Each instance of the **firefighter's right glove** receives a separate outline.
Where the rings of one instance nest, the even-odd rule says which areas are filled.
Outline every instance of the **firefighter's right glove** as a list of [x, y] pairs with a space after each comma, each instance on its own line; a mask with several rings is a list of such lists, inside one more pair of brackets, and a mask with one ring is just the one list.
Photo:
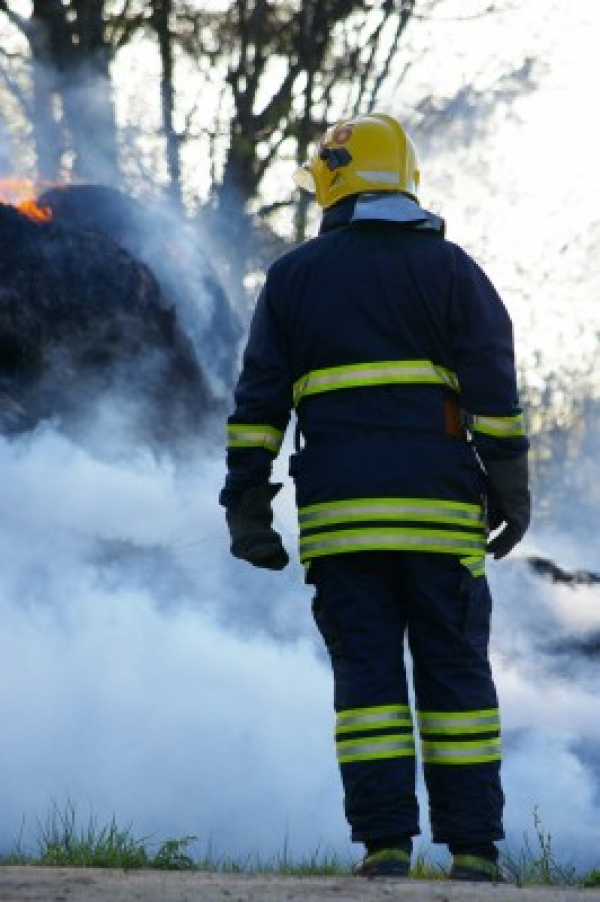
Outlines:
[[282, 484], [266, 484], [249, 489], [245, 492], [239, 505], [233, 509], [227, 509], [226, 518], [231, 538], [231, 553], [236, 557], [244, 560], [257, 567], [275, 570], [281, 570], [289, 563], [289, 558], [280, 536], [272, 527], [273, 516], [272, 507], [272, 500], [281, 488]]
[[487, 544], [487, 553], [492, 553], [495, 559], [502, 559], [519, 543], [527, 531], [531, 517], [531, 500], [529, 488], [528, 461], [527, 452], [516, 458], [505, 460], [486, 460], [485, 464], [487, 475], [489, 501], [494, 515], [491, 523], [492, 529], [502, 525], [501, 531]]

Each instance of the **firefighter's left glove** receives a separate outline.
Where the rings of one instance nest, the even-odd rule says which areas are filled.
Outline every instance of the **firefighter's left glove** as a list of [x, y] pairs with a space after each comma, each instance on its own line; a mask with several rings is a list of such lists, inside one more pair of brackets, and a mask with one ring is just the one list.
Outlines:
[[531, 500], [529, 482], [527, 452], [516, 458], [505, 460], [493, 460], [485, 462], [490, 500], [494, 513], [492, 528], [502, 525], [501, 531], [487, 544], [487, 552], [493, 554], [495, 559], [502, 559], [520, 542], [528, 529], [531, 517]]
[[236, 557], [247, 561], [257, 567], [275, 570], [281, 570], [289, 563], [289, 558], [280, 536], [272, 527], [273, 518], [272, 505], [273, 498], [282, 488], [282, 484], [266, 484], [249, 489], [245, 492], [239, 504], [233, 509], [227, 509], [226, 518], [231, 538], [231, 553]]

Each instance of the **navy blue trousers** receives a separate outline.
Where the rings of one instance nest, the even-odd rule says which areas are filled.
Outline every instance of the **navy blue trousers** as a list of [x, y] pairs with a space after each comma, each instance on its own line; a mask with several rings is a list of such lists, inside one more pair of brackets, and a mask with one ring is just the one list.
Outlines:
[[[415, 749], [419, 746], [429, 800], [430, 823], [434, 843], [477, 845], [503, 838], [502, 813], [504, 799], [500, 779], [499, 715], [497, 697], [488, 659], [491, 597], [485, 576], [474, 577], [454, 556], [433, 553], [363, 552], [319, 558], [310, 565], [309, 580], [316, 588], [312, 611], [329, 653], [334, 675], [334, 703], [336, 714], [336, 747], [344, 789], [345, 809], [353, 841], [372, 843], [385, 838], [409, 837], [419, 833], [419, 815], [415, 787], [416, 765]], [[416, 710], [411, 712], [404, 656], [405, 637], [410, 648]]]

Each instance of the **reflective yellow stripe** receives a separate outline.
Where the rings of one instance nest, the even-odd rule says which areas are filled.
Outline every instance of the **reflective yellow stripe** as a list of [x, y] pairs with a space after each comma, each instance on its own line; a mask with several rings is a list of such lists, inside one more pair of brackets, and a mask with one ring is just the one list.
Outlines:
[[[363, 498], [329, 502], [307, 506], [299, 510], [301, 561], [324, 555], [367, 550], [399, 550], [440, 552], [460, 555], [463, 563], [476, 575], [482, 574], [486, 539], [484, 517], [481, 505], [437, 499], [407, 498]], [[347, 525], [354, 528], [339, 530], [327, 528], [336, 525]], [[437, 527], [455, 527], [447, 530]], [[371, 522], [383, 524], [370, 526]]]
[[336, 719], [336, 749], [339, 763], [363, 762], [389, 758], [415, 756], [415, 751], [411, 712], [408, 704], [394, 704], [342, 710], [338, 712]]
[[297, 405], [304, 397], [334, 390], [396, 384], [439, 384], [458, 392], [459, 388], [458, 377], [454, 372], [429, 360], [410, 360], [406, 361], [375, 361], [370, 363], [354, 364], [310, 371], [295, 382], [293, 388], [294, 404]]
[[357, 739], [345, 740], [336, 743], [337, 758], [339, 763], [363, 762], [388, 758], [407, 757], [414, 757], [415, 753], [414, 742], [412, 734], [394, 734], [380, 737], [371, 737], [367, 739]]
[[460, 563], [467, 569], [468, 569], [473, 577], [485, 576], [485, 555], [477, 555], [475, 556], [468, 556], [461, 558]]
[[492, 732], [500, 729], [500, 714], [498, 708], [458, 712], [416, 712], [421, 733], [444, 734], [456, 734]]
[[371, 498], [369, 499], [356, 499], [325, 503], [301, 508], [298, 513], [300, 527], [311, 528], [328, 524], [380, 520], [415, 521], [427, 521], [431, 523], [458, 524], [484, 528], [483, 509], [479, 505], [435, 499], [403, 498]]
[[[463, 739], [466, 734], [494, 734], [500, 732], [500, 714], [498, 708], [485, 709], [455, 712], [432, 711], [417, 711], [417, 717], [422, 740], [423, 759], [425, 763], [449, 765], [474, 764], [490, 762], [501, 759], [501, 741], [499, 736], [480, 736], [476, 739]], [[441, 740], [426, 738], [433, 735], [440, 735], [448, 738]]]
[[473, 415], [469, 416], [469, 427], [471, 431], [489, 435], [496, 437], [503, 437], [510, 438], [524, 436], [525, 432], [523, 414], [506, 417], [500, 417]]
[[350, 709], [339, 712], [336, 718], [336, 733], [345, 733], [384, 729], [382, 728], [405, 726], [412, 730], [412, 720], [409, 705], [393, 705], [359, 709]]
[[279, 452], [283, 439], [283, 432], [271, 426], [264, 424], [246, 424], [234, 423], [227, 426], [227, 447], [250, 448], [261, 447], [267, 449], [276, 456]]
[[453, 854], [452, 859], [453, 867], [459, 867], [464, 868], [481, 873], [488, 874], [492, 877], [498, 878], [499, 870], [498, 865], [487, 859], [472, 855], [459, 855]]
[[430, 764], [457, 765], [485, 763], [501, 759], [501, 743], [500, 738], [492, 738], [485, 740], [454, 742], [422, 741], [423, 762]]
[[332, 554], [371, 550], [397, 550], [433, 552], [466, 555], [485, 551], [485, 538], [475, 534], [451, 531], [403, 528], [376, 529], [363, 528], [331, 532], [323, 532], [300, 538], [300, 554], [303, 562], [311, 558]]

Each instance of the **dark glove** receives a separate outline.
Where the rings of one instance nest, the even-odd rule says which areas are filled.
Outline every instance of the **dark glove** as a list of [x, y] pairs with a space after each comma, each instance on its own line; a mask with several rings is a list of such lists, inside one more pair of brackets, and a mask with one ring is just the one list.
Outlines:
[[226, 518], [231, 538], [231, 551], [234, 556], [247, 561], [257, 567], [280, 570], [290, 561], [280, 536], [272, 527], [273, 516], [271, 504], [274, 497], [281, 489], [282, 484], [265, 484], [250, 489], [245, 492], [239, 505], [234, 509], [226, 510]]
[[488, 488], [489, 526], [494, 529], [504, 525], [500, 532], [487, 544], [487, 551], [493, 554], [495, 559], [500, 559], [506, 556], [523, 537], [527, 530], [531, 517], [531, 500], [529, 486], [527, 452], [516, 458], [505, 460], [485, 460]]

